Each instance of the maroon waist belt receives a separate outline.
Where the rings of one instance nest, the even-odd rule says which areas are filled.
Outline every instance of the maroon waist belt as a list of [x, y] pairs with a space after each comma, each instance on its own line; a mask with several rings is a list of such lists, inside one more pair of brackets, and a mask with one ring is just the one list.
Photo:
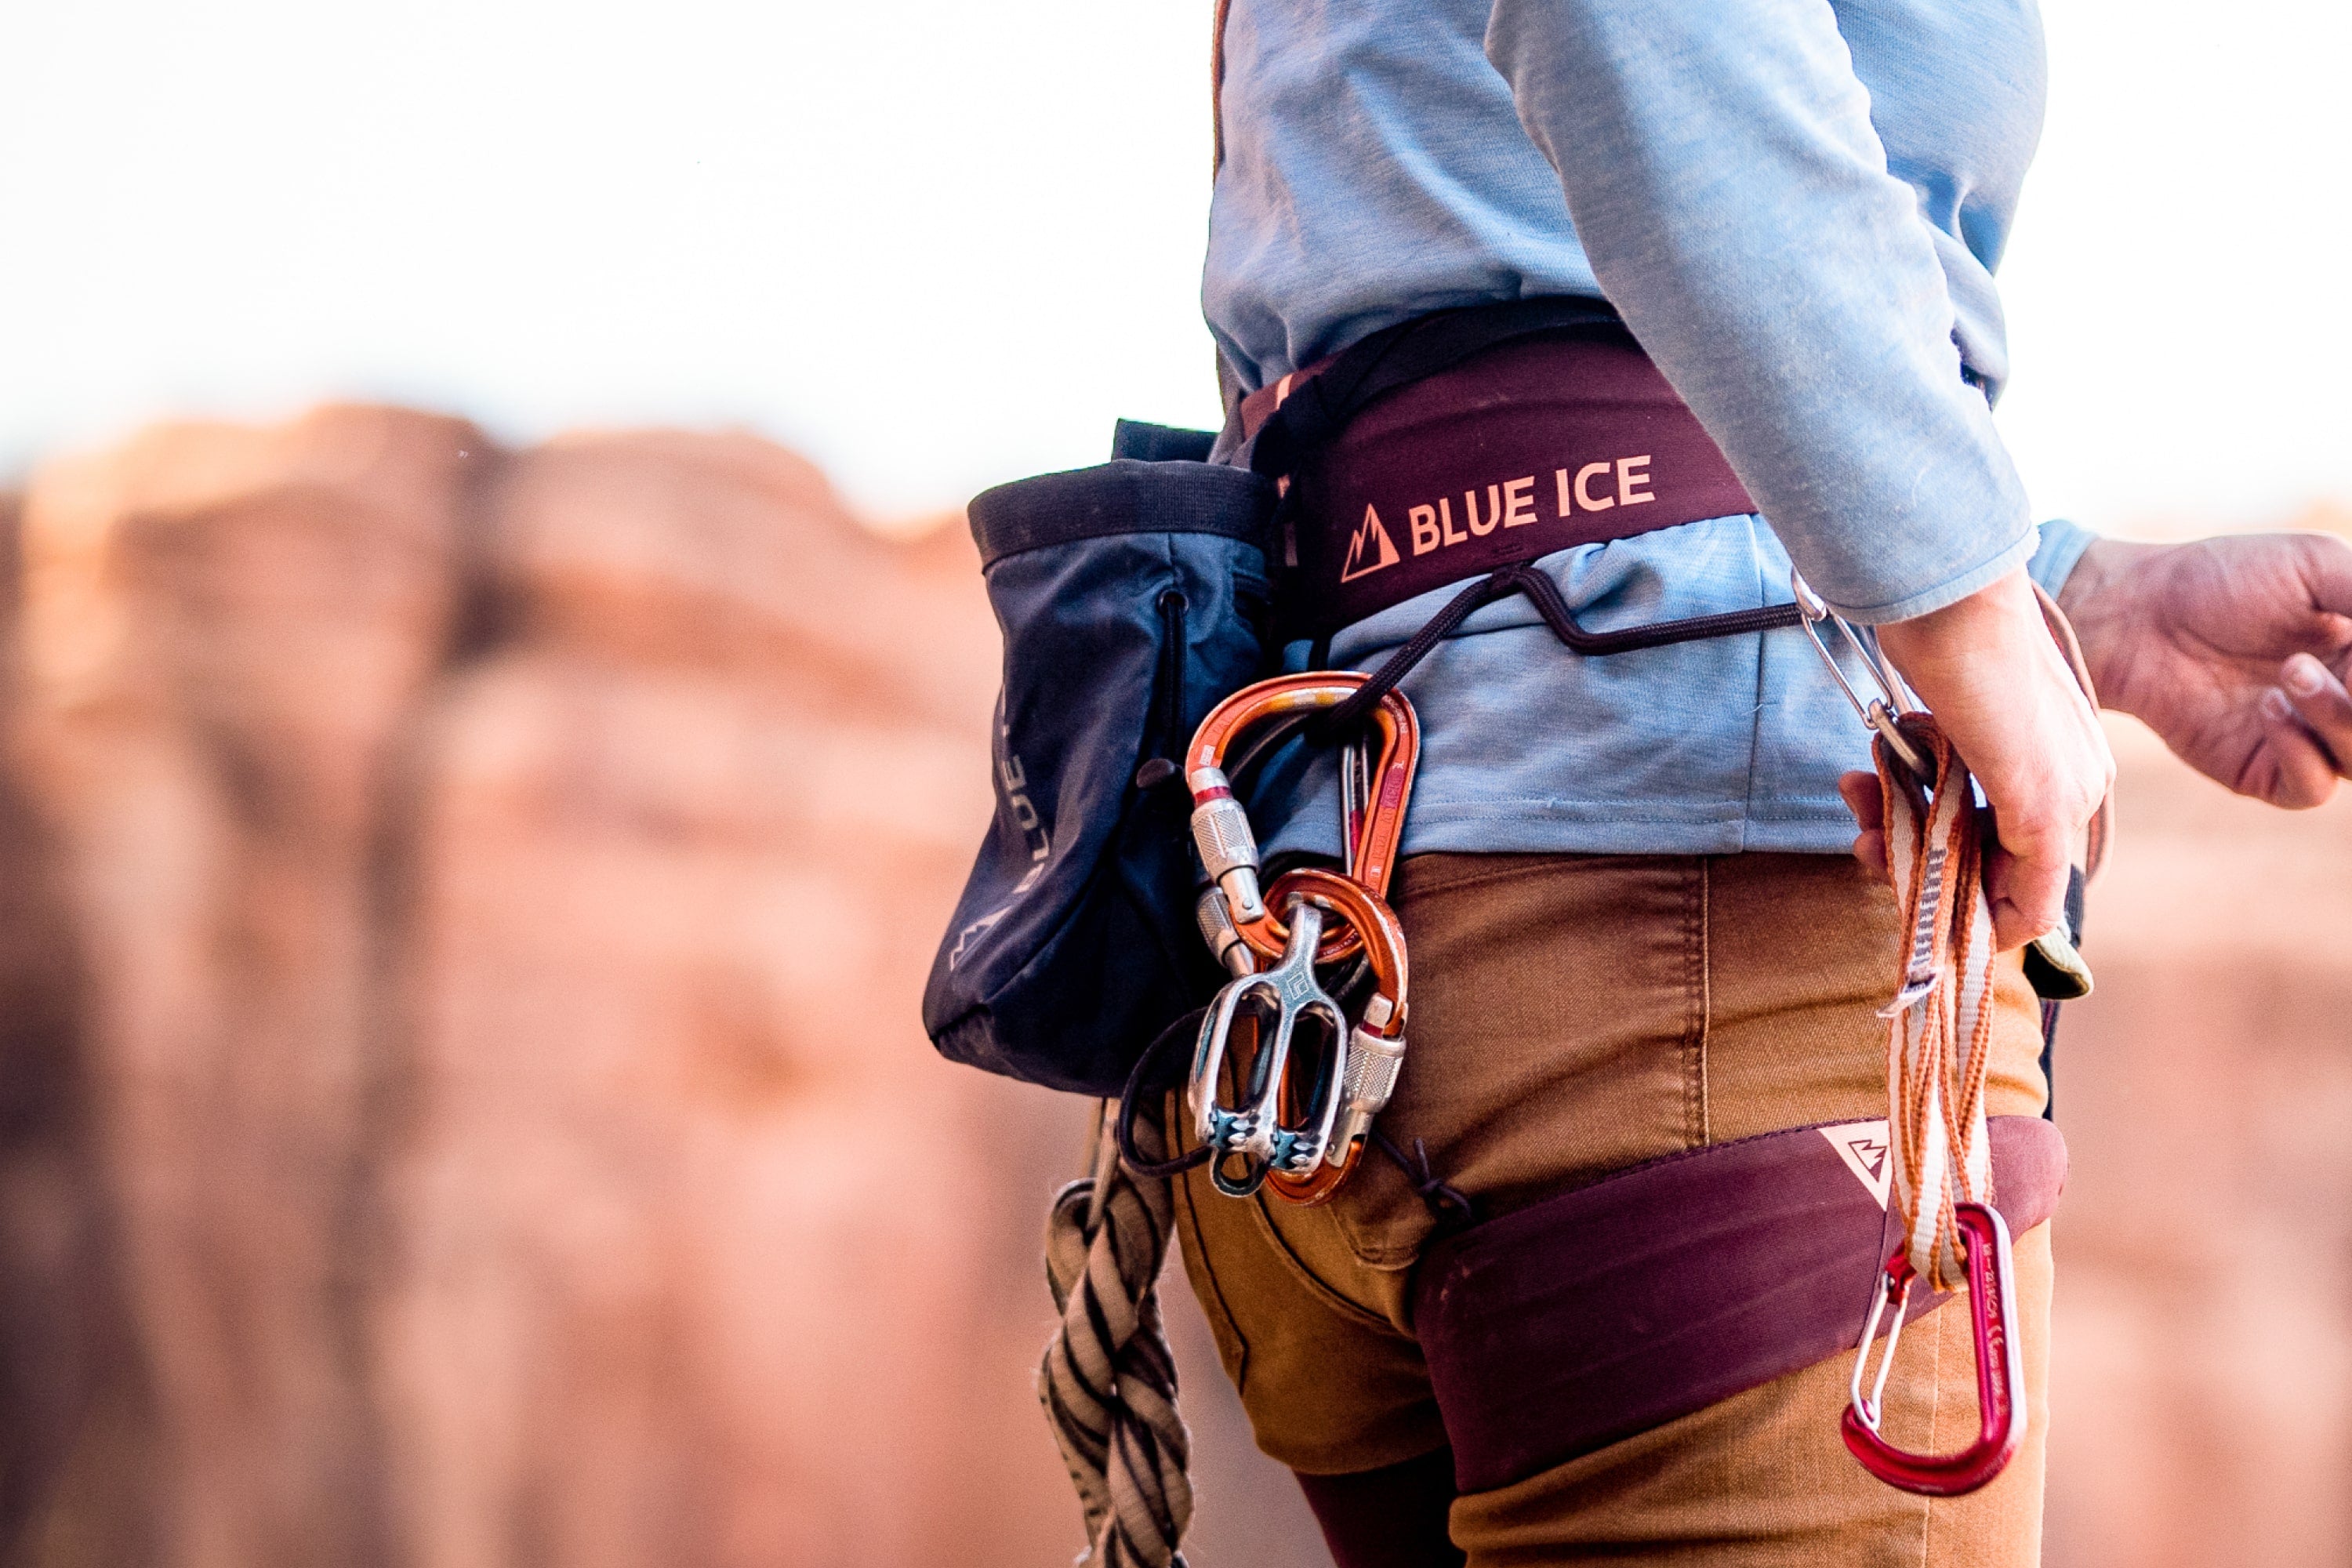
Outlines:
[[[1642, 351], [1621, 330], [1510, 337], [1351, 407], [1324, 437], [1285, 455], [1293, 567], [1283, 591], [1296, 627], [1318, 637], [1441, 586], [1575, 546], [1630, 537], [1708, 518], [1751, 513], [1755, 506], [1708, 434]], [[1320, 394], [1319, 377], [1347, 374], [1348, 354], [1301, 371], [1244, 399], [1238, 411], [1243, 435], [1254, 437], [1288, 400]], [[1513, 311], [1485, 311], [1485, 320], [1508, 331]]]
[[[1416, 1285], [1414, 1323], [1453, 1449], [1457, 1487], [1467, 1494], [1509, 1484], [1854, 1348], [1885, 1260], [1898, 1242], [1899, 1222], [1886, 1208], [1885, 1123], [1853, 1122], [1781, 1131], [1702, 1149], [1641, 1166], [1442, 1239], [1424, 1254]], [[1990, 1121], [1995, 1205], [2016, 1235], [2049, 1218], [2066, 1178], [2066, 1148], [2056, 1127], [2040, 1118], [1998, 1117]], [[1915, 1291], [1913, 1319], [1945, 1300]]]

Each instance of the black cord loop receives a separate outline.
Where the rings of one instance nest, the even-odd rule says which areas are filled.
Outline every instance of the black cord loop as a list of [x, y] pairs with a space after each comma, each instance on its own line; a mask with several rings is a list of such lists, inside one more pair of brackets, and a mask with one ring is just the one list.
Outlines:
[[1153, 1085], [1152, 1068], [1172, 1040], [1181, 1043], [1196, 1037], [1209, 1009], [1202, 1007], [1192, 1010], [1163, 1029], [1137, 1058], [1116, 1107], [1114, 1129], [1121, 1160], [1131, 1173], [1143, 1178], [1162, 1179], [1182, 1173], [1208, 1162], [1213, 1151], [1206, 1145], [1166, 1161], [1150, 1161], [1139, 1151], [1134, 1138], [1132, 1124], [1139, 1100], [1156, 1087], [1162, 1097], [1171, 1089], [1168, 1084]]
[[1560, 642], [1579, 655], [1598, 657], [1692, 641], [1796, 626], [1801, 623], [1801, 610], [1792, 603], [1647, 624], [1609, 632], [1591, 632], [1578, 622], [1552, 577], [1526, 562], [1507, 566], [1468, 584], [1400, 646], [1349, 699], [1318, 715], [1306, 731], [1310, 743], [1329, 744], [1361, 722], [1376, 705], [1478, 608], [1516, 593], [1524, 595]]
[[1434, 1174], [1423, 1140], [1413, 1139], [1414, 1158], [1409, 1160], [1396, 1143], [1375, 1124], [1370, 1131], [1370, 1140], [1401, 1168], [1437, 1219], [1441, 1235], [1476, 1225], [1478, 1217], [1475, 1200]]

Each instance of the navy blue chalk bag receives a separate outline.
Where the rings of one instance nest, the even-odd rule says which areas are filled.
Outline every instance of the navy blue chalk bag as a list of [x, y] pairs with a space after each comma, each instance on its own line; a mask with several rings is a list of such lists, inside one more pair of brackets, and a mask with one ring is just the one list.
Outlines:
[[1000, 486], [974, 499], [969, 516], [1003, 640], [1003, 674], [992, 742], [995, 815], [933, 964], [922, 1004], [927, 1032], [946, 1058], [1055, 1089], [1114, 1096], [1153, 1037], [1211, 994], [1223, 978], [1193, 927], [1194, 877], [1180, 762], [1193, 730], [1214, 703], [1258, 677], [1267, 657], [1271, 589], [1267, 542], [1277, 496], [1273, 481], [1245, 469], [1207, 463], [1208, 436], [1121, 422], [1112, 462]]

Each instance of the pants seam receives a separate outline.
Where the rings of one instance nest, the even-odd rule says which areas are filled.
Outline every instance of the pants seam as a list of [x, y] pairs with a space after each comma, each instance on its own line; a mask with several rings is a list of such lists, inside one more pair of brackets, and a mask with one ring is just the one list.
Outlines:
[[1710, 1014], [1708, 931], [1710, 918], [1710, 860], [1698, 858], [1688, 917], [1688, 940], [1687, 1016], [1683, 1049], [1685, 1087], [1685, 1147], [1703, 1147], [1710, 1142], [1706, 1077], [1706, 1046]]
[[[1941, 1369], [1946, 1342], [1952, 1331], [1948, 1321], [1940, 1324], [1934, 1339], [1934, 1352], [1931, 1363], [1930, 1405], [1928, 1426], [1928, 1452], [1941, 1452], [1943, 1447], [1940, 1430], [1942, 1381]], [[1932, 1557], [1934, 1497], [1923, 1498], [1921, 1514], [1920, 1568], [1927, 1568]], [[1959, 1304], [1968, 1305], [1968, 1298], [1961, 1297]]]
[[[1178, 1175], [1170, 1183], [1174, 1199], [1181, 1205], [1181, 1213], [1174, 1216], [1180, 1253], [1189, 1252], [1191, 1258], [1197, 1258], [1201, 1275], [1205, 1278], [1213, 1303], [1202, 1301], [1203, 1310], [1213, 1311], [1240, 1351], [1231, 1375], [1237, 1394], [1245, 1386], [1250, 1357], [1249, 1337], [1243, 1332], [1225, 1295], [1199, 1221], [1192, 1176]], [[1166, 1102], [1170, 1147], [1182, 1148], [1183, 1142], [1178, 1101], [1172, 1092]]]
[[[1318, 1274], [1298, 1253], [1276, 1222], [1266, 1195], [1263, 1190], [1248, 1200], [1256, 1227], [1282, 1264], [1313, 1294], [1360, 1326], [1397, 1339], [1409, 1339], [1393, 1321], [1373, 1309], [1357, 1301]], [[1328, 1207], [1300, 1211], [1318, 1218], [1328, 1218], [1330, 1213]], [[1370, 1270], [1378, 1268], [1357, 1258], [1358, 1264]], [[1355, 1258], [1353, 1247], [1349, 1247], [1349, 1258]]]

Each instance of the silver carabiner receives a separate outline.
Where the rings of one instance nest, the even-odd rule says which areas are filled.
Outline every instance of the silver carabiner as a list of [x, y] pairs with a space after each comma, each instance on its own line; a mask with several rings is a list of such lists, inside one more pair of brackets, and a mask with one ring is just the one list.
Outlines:
[[1339, 746], [1337, 761], [1341, 794], [1342, 846], [1342, 872], [1352, 877], [1358, 875], [1357, 860], [1364, 821], [1372, 805], [1371, 773], [1372, 762], [1365, 741], [1361, 737]]
[[[1871, 1433], [1879, 1432], [1885, 1390], [1907, 1312], [1908, 1300], [1914, 1275], [1907, 1260], [1899, 1257], [1890, 1260], [1874, 1287], [1873, 1306], [1860, 1340], [1850, 1382], [1850, 1410]], [[1891, 1307], [1894, 1315], [1874, 1382], [1869, 1378], [1871, 1353], [1880, 1325]], [[1873, 1383], [1868, 1394], [1864, 1393], [1865, 1381]]]
[[[1247, 1196], [1274, 1171], [1294, 1175], [1311, 1170], [1327, 1153], [1344, 1096], [1344, 1059], [1348, 1027], [1338, 1004], [1319, 986], [1314, 965], [1323, 925], [1323, 910], [1300, 899], [1288, 909], [1289, 935], [1283, 960], [1264, 973], [1238, 976], [1221, 989], [1202, 1022], [1187, 1094], [1196, 1142], [1214, 1152], [1211, 1173], [1220, 1191]], [[1307, 1090], [1304, 1116], [1293, 1122], [1283, 1118], [1285, 1082], [1297, 1029], [1304, 1020], [1328, 1031], [1329, 1047]], [[1234, 1029], [1248, 1007], [1257, 1026], [1258, 1045], [1234, 1103], [1227, 1104], [1218, 1097]], [[1243, 1161], [1243, 1174], [1230, 1177], [1223, 1167], [1232, 1156]]]
[[[1804, 631], [1835, 682], [1865, 724], [1885, 741], [1891, 752], [1921, 784], [1933, 787], [1935, 774], [1934, 763], [1900, 731], [1896, 715], [1917, 706], [1897, 672], [1885, 663], [1874, 642], [1867, 641], [1843, 617], [1834, 614], [1792, 568], [1790, 583]], [[1816, 628], [1819, 622], [1832, 621], [1858, 656], [1884, 696], [1865, 700], [1853, 687]]]

